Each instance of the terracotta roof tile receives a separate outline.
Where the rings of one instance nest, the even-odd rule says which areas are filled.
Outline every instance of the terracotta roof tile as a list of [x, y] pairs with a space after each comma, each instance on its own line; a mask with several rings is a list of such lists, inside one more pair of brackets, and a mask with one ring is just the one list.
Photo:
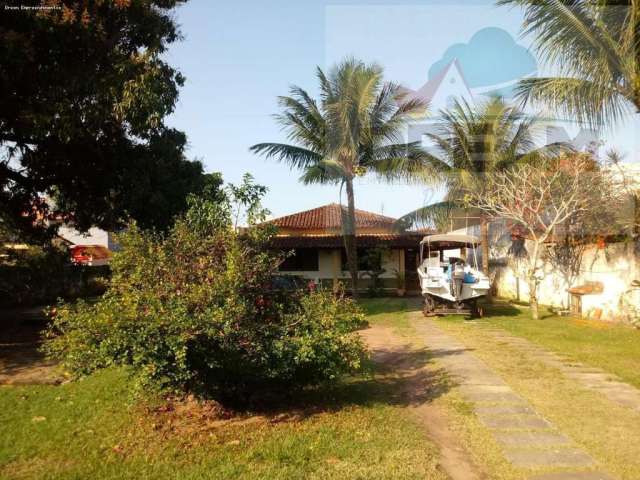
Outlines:
[[[282, 228], [306, 230], [317, 229], [325, 229], [329, 230], [341, 228], [341, 210], [347, 208], [334, 203], [327, 205], [281, 217], [271, 220], [270, 223]], [[357, 209], [355, 211], [356, 228], [387, 228], [392, 229], [397, 219]]]
[[[288, 236], [284, 235], [271, 238], [270, 244], [272, 248], [282, 249], [303, 248], [344, 248], [344, 238], [340, 235], [328, 235], [310, 236], [306, 235], [296, 236]], [[422, 239], [424, 235], [413, 233], [405, 234], [357, 235], [357, 247], [373, 247], [384, 246], [392, 248], [410, 248], [417, 247]]]

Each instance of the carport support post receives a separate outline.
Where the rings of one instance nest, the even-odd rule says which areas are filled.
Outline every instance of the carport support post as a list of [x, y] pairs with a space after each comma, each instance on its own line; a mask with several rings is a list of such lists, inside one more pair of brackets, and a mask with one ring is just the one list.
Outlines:
[[[482, 260], [482, 268], [483, 272], [487, 277], [491, 278], [489, 270], [489, 222], [487, 216], [482, 214], [481, 219], [480, 228], [481, 246], [482, 250], [481, 254]], [[485, 297], [487, 301], [491, 302], [491, 287], [487, 293]]]

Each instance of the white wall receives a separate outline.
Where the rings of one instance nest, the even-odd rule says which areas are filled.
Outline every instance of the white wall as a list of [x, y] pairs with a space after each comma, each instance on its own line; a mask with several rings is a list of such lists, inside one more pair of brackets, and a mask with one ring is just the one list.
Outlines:
[[[633, 242], [608, 244], [605, 248], [599, 248], [595, 245], [590, 245], [584, 253], [579, 275], [572, 285], [568, 285], [558, 270], [548, 263], [544, 263], [544, 276], [539, 287], [538, 295], [540, 303], [557, 307], [569, 308], [567, 288], [584, 284], [588, 282], [601, 282], [604, 288], [602, 293], [582, 295], [582, 315], [588, 317], [593, 317], [598, 310], [602, 310], [602, 320], [621, 320], [625, 313], [620, 307], [620, 298], [630, 287], [631, 281], [639, 278], [637, 269], [640, 265], [636, 261], [634, 251], [635, 247]], [[523, 274], [519, 274], [510, 265], [495, 268], [495, 280], [498, 296], [528, 301], [528, 287], [526, 278]]]
[[99, 245], [109, 247], [109, 233], [101, 229], [93, 227], [86, 232], [82, 233], [68, 226], [62, 225], [58, 231], [58, 235], [74, 245]]
[[[333, 256], [336, 251], [339, 259], [340, 250], [319, 249], [319, 268], [315, 271], [283, 271], [280, 273], [299, 276], [311, 279], [330, 279], [334, 278], [333, 268], [334, 260]], [[382, 268], [386, 271], [379, 278], [395, 278], [396, 274], [396, 270], [400, 270], [400, 256], [402, 251], [398, 249], [394, 249], [384, 253]], [[337, 276], [338, 279], [349, 279], [350, 275], [348, 271], [340, 271]]]

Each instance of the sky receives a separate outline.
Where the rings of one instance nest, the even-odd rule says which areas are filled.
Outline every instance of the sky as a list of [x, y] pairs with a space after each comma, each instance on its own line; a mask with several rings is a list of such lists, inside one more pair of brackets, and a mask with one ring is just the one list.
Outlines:
[[[266, 160], [249, 152], [250, 145], [262, 142], [282, 142], [287, 139], [272, 116], [278, 112], [277, 95], [287, 95], [290, 85], [298, 85], [313, 94], [317, 93], [316, 67], [326, 68], [349, 55], [384, 66], [386, 78], [416, 90], [452, 58], [464, 57], [469, 72], [467, 80], [473, 83], [500, 83], [530, 68], [527, 60], [522, 54], [516, 62], [519, 47], [522, 51], [530, 46], [529, 39], [520, 38], [521, 12], [484, 1], [370, 1], [272, 0], [219, 1], [191, 0], [174, 13], [185, 39], [171, 45], [165, 59], [187, 77], [177, 107], [166, 123], [186, 132], [189, 140], [187, 157], [201, 159], [207, 171], [220, 171], [227, 182], [238, 183], [245, 172], [251, 173], [259, 183], [270, 188], [263, 202], [275, 217], [339, 201], [338, 186], [306, 186], [298, 182], [299, 172], [273, 160]], [[367, 177], [357, 180], [355, 207], [396, 217], [441, 198], [442, 190], [415, 185], [388, 185]], [[637, 160], [639, 129], [637, 114], [615, 132], [609, 132], [610, 141], [615, 140], [630, 161]], [[488, 27], [499, 29], [513, 38], [500, 46], [481, 42], [475, 34]]]

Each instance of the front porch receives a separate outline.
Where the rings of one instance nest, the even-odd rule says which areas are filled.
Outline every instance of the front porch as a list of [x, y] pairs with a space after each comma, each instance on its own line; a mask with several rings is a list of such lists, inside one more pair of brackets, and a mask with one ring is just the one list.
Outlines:
[[[411, 234], [407, 235], [392, 235], [358, 236], [359, 292], [366, 293], [374, 289], [384, 295], [416, 295], [420, 293], [417, 272], [418, 245], [422, 235]], [[280, 250], [293, 253], [279, 266], [282, 274], [299, 276], [311, 280], [325, 288], [350, 290], [351, 281], [342, 237], [338, 236], [298, 236], [277, 236], [273, 242], [273, 246]]]

